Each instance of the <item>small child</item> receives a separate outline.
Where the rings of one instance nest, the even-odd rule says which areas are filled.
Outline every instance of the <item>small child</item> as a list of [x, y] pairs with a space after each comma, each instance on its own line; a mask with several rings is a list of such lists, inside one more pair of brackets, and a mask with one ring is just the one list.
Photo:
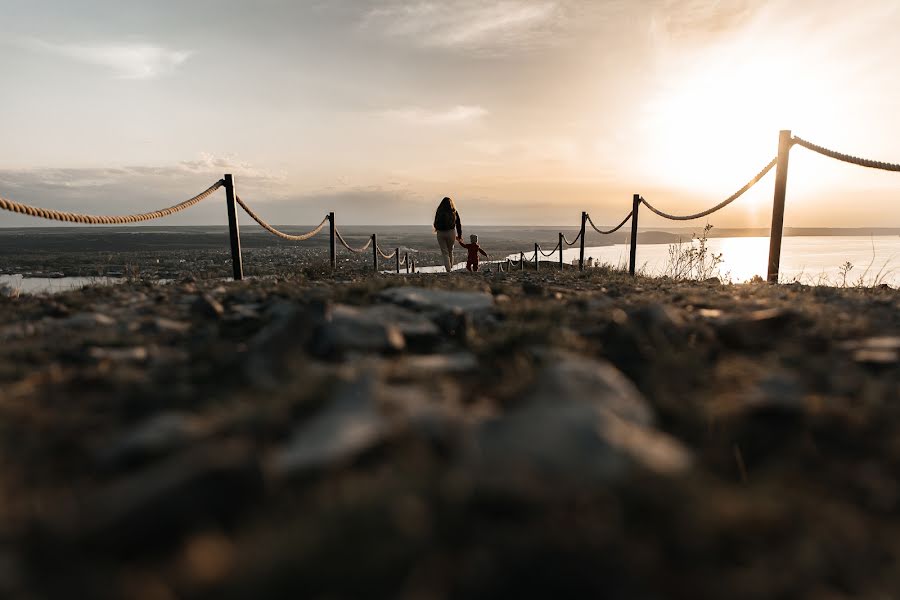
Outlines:
[[468, 244], [463, 243], [462, 237], [457, 237], [458, 244], [467, 249], [468, 253], [466, 267], [469, 272], [478, 271], [479, 265], [479, 252], [486, 257], [488, 256], [481, 248], [478, 243], [478, 236], [473, 233], [470, 237], [470, 243]]

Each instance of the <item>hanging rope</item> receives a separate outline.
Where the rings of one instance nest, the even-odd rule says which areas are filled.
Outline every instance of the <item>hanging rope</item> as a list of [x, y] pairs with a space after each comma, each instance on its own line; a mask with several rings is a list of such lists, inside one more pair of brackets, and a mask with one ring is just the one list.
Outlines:
[[629, 214], [624, 218], [620, 224], [613, 228], [609, 230], [603, 231], [597, 228], [593, 222], [589, 214], [587, 216], [587, 220], [590, 224], [593, 229], [599, 234], [606, 235], [614, 233], [620, 229], [631, 219], [633, 212], [629, 212]]
[[737, 199], [752, 187], [759, 181], [774, 167], [777, 162], [777, 156], [763, 168], [752, 180], [730, 197], [708, 210], [693, 214], [679, 216], [666, 213], [658, 209], [653, 206], [642, 197], [641, 200], [652, 212], [666, 219], [683, 221], [697, 219], [713, 213], [723, 208]]
[[393, 258], [396, 254], [396, 249], [395, 251], [390, 253], [391, 254], [387, 254], [380, 248], [381, 247], [376, 245], [376, 249], [378, 253], [379, 254], [385, 259], [389, 259]]
[[563, 235], [563, 239], [566, 244], [570, 246], [577, 244], [581, 237], [581, 231], [579, 231], [579, 234], [571, 241], [569, 241], [565, 235], [564, 233]]
[[336, 237], [341, 244], [349, 251], [353, 253], [361, 253], [367, 250], [372, 243], [372, 239], [370, 237], [364, 245], [358, 248], [351, 247], [344, 239], [337, 228], [335, 228], [335, 233]]
[[556, 254], [557, 250], [561, 250], [559, 241], [557, 244], [549, 253], [543, 251], [543, 249], [538, 244], [538, 249], [541, 255], [545, 257], [550, 257]]
[[224, 180], [219, 180], [206, 190], [194, 197], [173, 206], [152, 212], [118, 216], [92, 215], [60, 211], [42, 208], [20, 203], [0, 197], [0, 209], [34, 217], [65, 222], [95, 225], [101, 224], [105, 225], [135, 223], [166, 217], [186, 209], [200, 202], [209, 196], [224, 184]]
[[795, 136], [793, 142], [815, 152], [831, 158], [852, 164], [870, 168], [889, 171], [900, 172], [900, 164], [895, 164], [865, 159], [837, 152], [812, 143]]
[[276, 229], [266, 222], [253, 211], [242, 201], [240, 197], [236, 195], [235, 200], [250, 217], [266, 230], [278, 237], [291, 241], [305, 241], [310, 239], [321, 232], [328, 220], [327, 214], [322, 222], [315, 228], [309, 232], [299, 235], [295, 235], [287, 234]]

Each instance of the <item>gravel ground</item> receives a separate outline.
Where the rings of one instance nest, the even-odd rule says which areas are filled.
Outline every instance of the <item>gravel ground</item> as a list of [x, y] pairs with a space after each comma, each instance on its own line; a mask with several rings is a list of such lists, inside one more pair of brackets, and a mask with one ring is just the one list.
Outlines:
[[45, 297], [0, 298], [0, 596], [27, 598], [484, 598], [523, 597], [690, 598], [892, 598], [900, 588], [900, 298], [898, 290], [692, 283], [636, 278], [601, 269], [585, 274], [546, 268], [538, 273], [391, 276], [306, 274], [233, 283], [187, 279], [167, 285], [133, 283]]

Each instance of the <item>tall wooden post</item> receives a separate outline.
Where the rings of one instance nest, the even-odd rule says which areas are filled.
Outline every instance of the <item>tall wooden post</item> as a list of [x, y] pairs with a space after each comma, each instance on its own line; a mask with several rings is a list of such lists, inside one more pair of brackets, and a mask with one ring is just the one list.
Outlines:
[[564, 268], [563, 254], [564, 242], [564, 234], [561, 232], [559, 232], [559, 238], [558, 243], [560, 256], [559, 254], [559, 265], [561, 272]]
[[520, 271], [524, 270], [525, 267], [524, 254], [523, 252], [520, 252]]
[[378, 272], [378, 254], [377, 239], [377, 235], [373, 233], [371, 237], [372, 241], [373, 257], [373, 270], [376, 275]]
[[640, 194], [634, 194], [633, 199], [633, 205], [631, 223], [631, 244], [630, 253], [629, 274], [634, 277], [636, 273], [636, 254], [637, 246], [638, 224], [638, 218], [639, 208], [642, 200]]
[[776, 175], [774, 197], [770, 235], [770, 245], [767, 276], [768, 283], [778, 284], [782, 240], [786, 190], [790, 150], [793, 144], [790, 130], [781, 130], [779, 136], [778, 155], [776, 167]]
[[408, 252], [405, 253], [405, 258], [404, 262], [405, 262], [406, 273], [409, 274], [410, 272], [410, 260]]
[[397, 274], [401, 273], [400, 272], [400, 263], [399, 248], [395, 248], [396, 271]]
[[579, 267], [579, 271], [584, 271], [585, 240], [586, 228], [587, 213], [583, 211], [581, 218], [580, 241], [580, 250]]
[[539, 272], [539, 244], [535, 243], [534, 253], [535, 259], [535, 270]]
[[330, 266], [333, 274], [336, 269], [336, 244], [335, 227], [334, 212], [330, 212], [328, 217], [330, 228], [330, 241], [329, 250]]
[[238, 281], [243, 280], [242, 262], [239, 232], [239, 225], [236, 212], [234, 182], [232, 174], [225, 174], [224, 178], [226, 194], [228, 219], [233, 271], [233, 280]]

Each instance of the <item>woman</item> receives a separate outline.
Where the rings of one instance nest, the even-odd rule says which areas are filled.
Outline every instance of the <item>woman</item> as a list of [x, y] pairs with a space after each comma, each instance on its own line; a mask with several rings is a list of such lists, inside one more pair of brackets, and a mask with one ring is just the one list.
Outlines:
[[436, 211], [433, 224], [436, 234], [439, 246], [443, 256], [444, 265], [447, 272], [452, 271], [453, 259], [453, 247], [457, 237], [462, 237], [461, 221], [458, 213], [451, 198], [445, 197], [440, 203]]

